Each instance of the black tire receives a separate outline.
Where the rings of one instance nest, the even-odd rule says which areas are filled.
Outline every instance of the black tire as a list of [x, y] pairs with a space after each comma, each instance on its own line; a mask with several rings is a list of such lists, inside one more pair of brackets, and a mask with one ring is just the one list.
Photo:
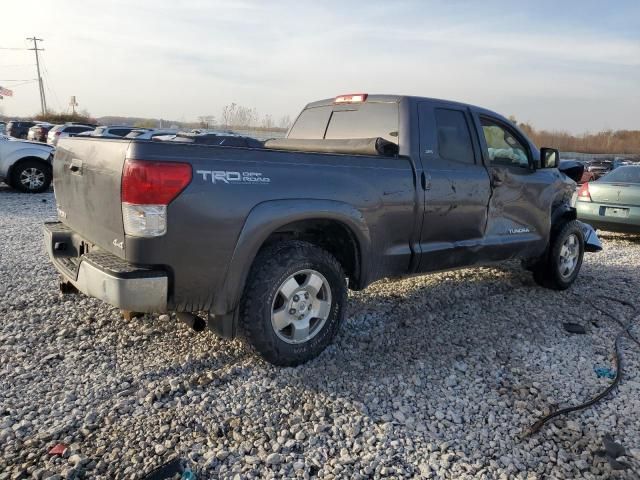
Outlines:
[[[338, 331], [342, 322], [347, 298], [347, 290], [344, 273], [340, 264], [330, 253], [309, 243], [300, 241], [285, 241], [267, 247], [258, 254], [251, 269], [240, 305], [239, 326], [242, 334], [249, 345], [268, 362], [280, 366], [296, 366], [316, 357], [330, 344]], [[285, 340], [288, 327], [278, 331], [272, 321], [272, 312], [280, 301], [280, 309], [285, 309], [289, 312], [296, 310], [288, 307], [297, 295], [292, 295], [288, 301], [283, 295], [281, 289], [296, 273], [302, 271], [319, 273], [323, 281], [321, 290], [326, 293], [319, 293], [307, 301], [306, 307], [303, 299], [294, 306], [303, 306], [301, 311], [308, 307], [311, 316], [313, 302], [323, 302], [322, 295], [329, 295], [329, 307], [324, 311], [329, 313], [326, 319], [313, 318], [308, 322], [315, 322], [316, 329], [311, 338], [300, 343], [289, 343]], [[294, 277], [297, 283], [302, 282], [300, 288], [304, 288], [304, 275]]]
[[[52, 175], [51, 166], [45, 162], [38, 160], [24, 160], [17, 163], [11, 170], [10, 185], [14, 188], [25, 193], [41, 193], [47, 190], [50, 186], [52, 179]], [[37, 174], [38, 183], [24, 183], [24, 175]]]
[[[577, 221], [570, 221], [561, 225], [552, 233], [549, 247], [545, 255], [533, 268], [533, 275], [535, 282], [544, 287], [556, 290], [564, 290], [570, 287], [578, 276], [582, 264], [584, 253], [584, 237], [582, 229]], [[570, 236], [576, 241], [575, 247], [576, 251], [575, 263], [572, 269], [563, 264], [561, 257], [563, 250], [563, 246], [567, 247], [566, 242], [571, 242]]]

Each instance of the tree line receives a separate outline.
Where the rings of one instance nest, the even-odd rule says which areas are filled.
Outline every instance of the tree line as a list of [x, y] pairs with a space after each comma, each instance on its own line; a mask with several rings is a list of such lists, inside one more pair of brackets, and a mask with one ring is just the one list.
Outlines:
[[593, 133], [589, 132], [577, 135], [573, 135], [565, 131], [537, 129], [528, 123], [518, 123], [512, 115], [509, 119], [518, 125], [538, 147], [550, 147], [559, 149], [560, 151], [569, 152], [600, 154], [640, 154], [640, 130], [605, 130]]
[[285, 130], [289, 128], [291, 124], [291, 119], [289, 115], [283, 116], [276, 120], [271, 114], [259, 115], [257, 108], [247, 107], [233, 102], [223, 107], [219, 121], [216, 119], [215, 115], [207, 115], [198, 117], [201, 128], [211, 128], [215, 127], [228, 128], [252, 129], [269, 130]]

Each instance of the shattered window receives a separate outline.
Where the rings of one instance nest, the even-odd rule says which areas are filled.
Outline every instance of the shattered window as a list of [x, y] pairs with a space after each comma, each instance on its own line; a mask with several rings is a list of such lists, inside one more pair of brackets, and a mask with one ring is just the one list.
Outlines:
[[526, 148], [522, 144], [510, 131], [497, 124], [485, 119], [481, 120], [484, 135], [488, 149], [489, 158], [492, 165], [515, 166], [529, 168], [529, 161]]

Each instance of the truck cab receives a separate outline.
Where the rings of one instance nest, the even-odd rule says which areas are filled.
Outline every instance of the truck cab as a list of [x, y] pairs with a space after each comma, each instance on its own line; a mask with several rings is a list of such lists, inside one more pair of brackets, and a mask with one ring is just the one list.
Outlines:
[[412, 243], [412, 270], [428, 272], [468, 265], [491, 258], [496, 260], [539, 255], [546, 248], [551, 228], [551, 212], [556, 206], [569, 203], [575, 187], [573, 182], [555, 168], [541, 168], [540, 152], [518, 127], [502, 116], [488, 110], [456, 102], [409, 96], [351, 94], [309, 104], [298, 117], [287, 135], [287, 139], [315, 139], [330, 140], [379, 137], [398, 145], [398, 164], [413, 172], [416, 188], [418, 223]]

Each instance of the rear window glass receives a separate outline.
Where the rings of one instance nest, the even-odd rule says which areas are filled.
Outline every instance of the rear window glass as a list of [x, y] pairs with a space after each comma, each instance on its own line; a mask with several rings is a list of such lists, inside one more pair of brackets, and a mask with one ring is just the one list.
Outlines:
[[110, 134], [118, 136], [124, 136], [128, 134], [133, 129], [127, 129], [117, 128], [115, 129], [111, 129], [109, 132]]
[[475, 163], [474, 153], [469, 129], [467, 121], [463, 112], [456, 110], [437, 108], [435, 112], [439, 155], [442, 159], [471, 164]]
[[398, 140], [398, 103], [380, 103], [373, 102], [350, 106], [336, 106], [332, 105], [307, 109], [300, 115], [287, 138], [312, 139], [344, 139], [375, 138], [380, 137], [397, 144]]
[[640, 183], [640, 166], [623, 166], [619, 167], [605, 175], [598, 180], [605, 183], [608, 182], [633, 183]]
[[288, 136], [288, 138], [306, 139], [323, 139], [325, 133], [328, 121], [332, 111], [332, 106], [325, 106], [305, 109], [297, 119]]

